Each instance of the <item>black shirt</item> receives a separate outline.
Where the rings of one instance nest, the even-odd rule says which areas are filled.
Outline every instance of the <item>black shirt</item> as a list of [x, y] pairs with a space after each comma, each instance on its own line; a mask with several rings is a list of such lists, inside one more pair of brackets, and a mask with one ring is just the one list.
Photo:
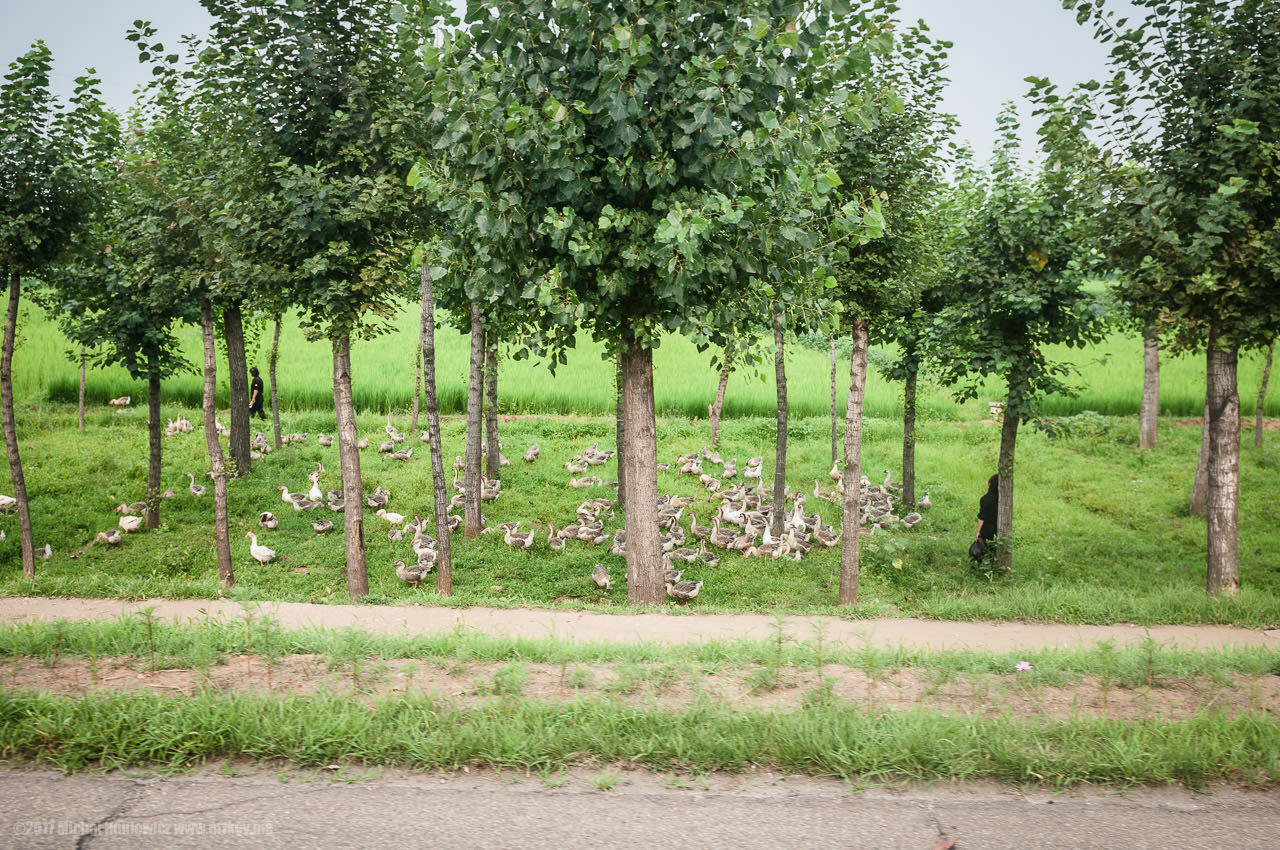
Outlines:
[[982, 521], [982, 526], [979, 535], [982, 540], [990, 540], [996, 536], [996, 531], [998, 508], [998, 488], [992, 488], [981, 498], [978, 515], [978, 519]]
[[251, 396], [252, 404], [256, 405], [261, 404], [263, 397], [264, 385], [261, 377], [253, 377], [251, 383]]

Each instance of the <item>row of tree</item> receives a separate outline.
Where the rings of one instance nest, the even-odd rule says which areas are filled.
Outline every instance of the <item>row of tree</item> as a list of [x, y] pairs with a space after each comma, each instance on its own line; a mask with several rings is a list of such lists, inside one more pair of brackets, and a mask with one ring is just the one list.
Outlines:
[[[852, 337], [850, 391], [844, 417], [844, 481], [860, 480], [861, 409], [870, 340], [893, 341], [901, 356], [887, 368], [905, 383], [904, 499], [914, 503], [914, 396], [917, 374], [928, 367], [968, 396], [990, 375], [1008, 383], [1000, 452], [1000, 536], [1012, 541], [1014, 451], [1018, 429], [1046, 392], [1069, 391], [1067, 366], [1046, 359], [1047, 344], [1091, 344], [1107, 330], [1107, 311], [1083, 280], [1114, 270], [1127, 314], [1165, 340], [1208, 348], [1209, 590], [1231, 593], [1238, 585], [1234, 547], [1237, 434], [1231, 427], [1235, 349], [1273, 338], [1279, 324], [1275, 208], [1277, 48], [1260, 36], [1280, 23], [1279, 0], [1235, 4], [1138, 2], [1150, 16], [1127, 30], [1100, 1], [1081, 5], [1080, 17], [1115, 43], [1116, 78], [1059, 96], [1049, 80], [1033, 80], [1043, 150], [1032, 166], [1017, 146], [1017, 116], [1001, 116], [1002, 145], [982, 168], [948, 145], [954, 122], [938, 111], [948, 44], [894, 20], [891, 2], [687, 2], [663, 5], [577, 0], [469, 5], [464, 21], [432, 3], [201, 0], [215, 20], [208, 39], [169, 53], [143, 21], [128, 34], [156, 76], [124, 123], [98, 104], [89, 77], [65, 110], [48, 97], [49, 52], [39, 45], [14, 65], [0, 101], [5, 124], [0, 253], [11, 283], [1, 380], [6, 440], [22, 522], [24, 571], [34, 572], [9, 381], [20, 278], [38, 278], [72, 338], [150, 382], [152, 522], [158, 522], [160, 379], [183, 365], [171, 332], [178, 323], [199, 321], [204, 331], [205, 424], [214, 481], [216, 545], [223, 582], [232, 583], [225, 481], [250, 471], [243, 316], [275, 318], [296, 310], [309, 334], [332, 340], [337, 434], [346, 504], [347, 581], [352, 599], [366, 594], [360, 469], [350, 375], [350, 340], [383, 332], [400, 300], [421, 298], [421, 376], [431, 442], [437, 528], [444, 528], [445, 490], [434, 379], [435, 308], [472, 335], [464, 534], [480, 533], [483, 393], [496, 413], [496, 344], [559, 362], [579, 331], [604, 342], [617, 361], [620, 499], [626, 504], [628, 599], [651, 605], [663, 601], [651, 350], [673, 330], [724, 352], [712, 434], [733, 363], [760, 358], [760, 340], [772, 334], [779, 398], [774, 494], [786, 492], [785, 329], [832, 337], [832, 461], [837, 461], [835, 337]], [[215, 333], [222, 325], [232, 389], [231, 462], [225, 463], [214, 426]], [[846, 487], [840, 603], [857, 602], [859, 491]], [[489, 477], [496, 477], [496, 422], [489, 421]], [[441, 550], [438, 590], [450, 592], [449, 556]]]

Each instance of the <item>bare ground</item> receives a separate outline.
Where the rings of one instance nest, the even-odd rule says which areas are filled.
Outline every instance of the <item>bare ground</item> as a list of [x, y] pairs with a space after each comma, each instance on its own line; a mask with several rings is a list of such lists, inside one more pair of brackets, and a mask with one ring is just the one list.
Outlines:
[[711, 670], [688, 664], [550, 664], [519, 662], [440, 665], [413, 659], [366, 660], [354, 664], [316, 655], [293, 655], [274, 658], [239, 655], [201, 669], [150, 669], [146, 658], [62, 658], [51, 663], [27, 657], [0, 661], [0, 686], [12, 690], [35, 690], [73, 698], [96, 692], [144, 691], [190, 695], [204, 689], [222, 693], [301, 694], [330, 693], [368, 699], [418, 693], [469, 707], [509, 695], [550, 702], [597, 697], [609, 698], [627, 706], [680, 710], [703, 698], [726, 705], [762, 709], [795, 709], [816, 698], [832, 698], [876, 712], [925, 708], [956, 716], [994, 717], [1012, 714], [1061, 719], [1076, 717], [1179, 721], [1210, 710], [1231, 716], [1262, 711], [1280, 717], [1280, 676], [1225, 676], [1195, 679], [1138, 681], [1085, 678], [1066, 686], [1038, 683], [1034, 671], [979, 675], [902, 669], [869, 671], [832, 664], [816, 669], [721, 666]]
[[[365, 606], [264, 602], [251, 604], [256, 616], [270, 616], [284, 629], [356, 628], [373, 633], [410, 636], [459, 630], [526, 638], [561, 638], [577, 642], [686, 644], [714, 640], [771, 640], [778, 634], [778, 620], [772, 616], [744, 614], [699, 614], [693, 608], [670, 612], [608, 614], [586, 611], [533, 608], [453, 608], [427, 605]], [[1228, 626], [1153, 626], [1145, 628], [1132, 624], [1089, 626], [1017, 622], [968, 622], [894, 618], [850, 620], [827, 616], [785, 619], [780, 629], [788, 639], [802, 641], [821, 639], [832, 646], [902, 648], [925, 650], [967, 649], [1005, 653], [1020, 650], [1088, 648], [1106, 640], [1119, 647], [1153, 641], [1161, 647], [1197, 650], [1262, 646], [1280, 650], [1280, 629], [1262, 630]], [[211, 618], [232, 619], [245, 616], [247, 605], [226, 600], [142, 600], [0, 597], [0, 622], [112, 619], [150, 609], [161, 621], [196, 622]]]

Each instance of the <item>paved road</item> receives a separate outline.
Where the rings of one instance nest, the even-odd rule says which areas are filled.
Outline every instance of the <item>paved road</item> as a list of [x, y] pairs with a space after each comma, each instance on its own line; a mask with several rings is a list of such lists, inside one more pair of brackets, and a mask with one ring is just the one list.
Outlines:
[[1133, 850], [1272, 850], [1280, 824], [1280, 794], [1222, 790], [1203, 796], [1163, 788], [1126, 794], [1087, 792], [1025, 794], [989, 785], [853, 793], [837, 782], [799, 778], [760, 777], [724, 781], [713, 790], [676, 790], [644, 776], [625, 777], [607, 793], [589, 788], [590, 776], [573, 777], [554, 791], [540, 781], [404, 774], [350, 783], [295, 772], [287, 784], [270, 772], [232, 778], [210, 774], [163, 779], [0, 770], [0, 847], [11, 848], [267, 848], [597, 848], [650, 850], [657, 848], [882, 848], [888, 850], [929, 850], [954, 837], [957, 850], [1099, 848]]
[[[458, 627], [487, 634], [534, 638], [559, 637], [578, 641], [688, 643], [710, 640], [771, 639], [778, 624], [772, 616], [743, 614], [655, 613], [615, 614], [533, 608], [455, 608], [424, 605], [372, 606], [262, 602], [253, 605], [259, 615], [270, 615], [287, 628], [358, 628], [375, 633], [409, 635], [450, 631]], [[1221, 626], [1151, 626], [1148, 630], [1134, 625], [1092, 626], [1010, 622], [963, 622], [884, 618], [848, 621], [833, 617], [792, 617], [785, 621], [786, 634], [797, 640], [813, 640], [820, 625], [823, 640], [829, 644], [929, 650], [966, 649], [1005, 652], [1051, 648], [1089, 648], [1104, 640], [1120, 647], [1153, 640], [1162, 647], [1207, 650], [1231, 646], [1263, 646], [1280, 650], [1280, 631]], [[132, 602], [114, 599], [73, 599], [5, 597], [0, 598], [0, 622], [47, 621], [57, 619], [112, 619], [150, 607], [161, 620], [197, 621], [208, 617], [235, 618], [245, 616], [246, 606], [226, 600], [151, 600]]]

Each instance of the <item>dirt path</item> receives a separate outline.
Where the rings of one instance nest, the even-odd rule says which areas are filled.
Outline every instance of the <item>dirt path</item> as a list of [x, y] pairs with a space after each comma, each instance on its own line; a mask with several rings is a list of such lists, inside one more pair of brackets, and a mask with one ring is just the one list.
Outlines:
[[[256, 613], [273, 617], [286, 629], [354, 627], [379, 634], [410, 635], [465, 629], [487, 634], [532, 638], [557, 637], [585, 642], [685, 644], [710, 640], [767, 639], [775, 635], [776, 619], [762, 615], [683, 614], [649, 613], [620, 615], [541, 609], [454, 608], [418, 606], [365, 606], [256, 602]], [[1266, 631], [1226, 626], [1078, 626], [1036, 623], [960, 622], [886, 618], [850, 621], [832, 617], [791, 617], [783, 623], [786, 634], [794, 640], [811, 641], [821, 629], [824, 642], [852, 646], [899, 647], [924, 650], [965, 649], [1001, 652], [1055, 648], [1089, 648], [1102, 641], [1113, 641], [1118, 648], [1151, 639], [1164, 648], [1208, 650], [1232, 646], [1280, 648], [1280, 630]], [[247, 607], [241, 603], [223, 600], [152, 600], [133, 602], [111, 599], [85, 599], [0, 597], [0, 623], [115, 618], [151, 607], [160, 619], [183, 622], [243, 616]]]

